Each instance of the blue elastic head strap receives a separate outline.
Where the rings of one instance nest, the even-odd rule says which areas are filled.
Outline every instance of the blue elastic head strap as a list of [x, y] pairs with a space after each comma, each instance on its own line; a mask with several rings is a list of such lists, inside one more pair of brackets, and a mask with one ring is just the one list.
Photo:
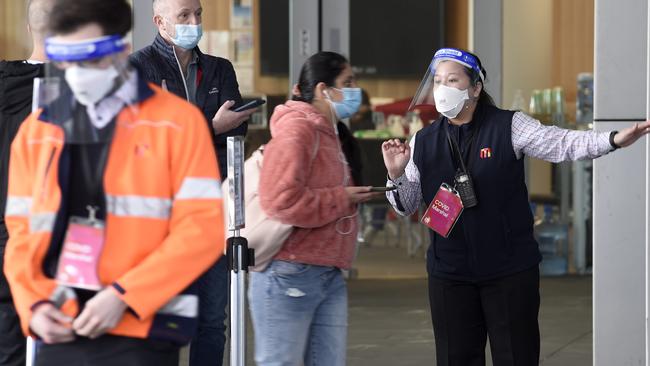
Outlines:
[[477, 72], [483, 82], [485, 77], [480, 67], [477, 59], [472, 55], [468, 53], [458, 49], [452, 48], [440, 48], [435, 54], [431, 63], [431, 72], [435, 72], [435, 69], [440, 62], [445, 61], [452, 61], [456, 62]]
[[52, 61], [57, 62], [73, 62], [86, 61], [96, 59], [123, 51], [126, 47], [126, 42], [120, 35], [115, 35], [74, 42], [64, 42], [52, 40], [52, 37], [46, 39], [45, 44], [45, 49], [47, 57]]

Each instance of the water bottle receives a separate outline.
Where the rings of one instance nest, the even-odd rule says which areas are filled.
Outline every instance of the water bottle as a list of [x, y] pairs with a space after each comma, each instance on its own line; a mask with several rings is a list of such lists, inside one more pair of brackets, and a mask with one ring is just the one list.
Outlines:
[[593, 95], [594, 91], [593, 80], [593, 74], [589, 73], [579, 73], [577, 80], [576, 112], [576, 122], [579, 124], [587, 124], [593, 122]]
[[420, 130], [424, 127], [423, 122], [420, 116], [420, 111], [416, 109], [412, 112], [409, 112], [407, 119], [409, 122], [408, 128], [409, 132], [409, 136], [413, 136], [414, 135]]
[[567, 273], [568, 269], [568, 226], [559, 222], [557, 218], [558, 215], [551, 205], [544, 205], [544, 217], [540, 224], [535, 227], [535, 234], [542, 256], [542, 262], [540, 266], [541, 275], [563, 275]]
[[514, 95], [512, 104], [510, 109], [514, 111], [521, 111], [525, 112], [526, 110], [526, 104], [522, 89], [517, 89]]

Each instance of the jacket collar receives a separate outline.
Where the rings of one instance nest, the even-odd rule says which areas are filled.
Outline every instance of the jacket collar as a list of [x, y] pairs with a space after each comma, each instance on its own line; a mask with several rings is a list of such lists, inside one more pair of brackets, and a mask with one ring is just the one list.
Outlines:
[[138, 91], [136, 99], [137, 103], [141, 103], [153, 96], [155, 94], [153, 90], [143, 76], [143, 74], [136, 65], [130, 64], [136, 69], [137, 77], [137, 89]]
[[[155, 50], [164, 57], [165, 60], [176, 65], [177, 63], [176, 57], [174, 51], [173, 45], [166, 42], [159, 32], [156, 36], [152, 45]], [[199, 63], [203, 55], [198, 46], [196, 46], [193, 50], [197, 56]]]
[[[73, 106], [74, 104], [70, 102], [72, 100], [73, 96], [70, 90], [66, 88], [64, 93], [55, 101], [51, 103], [56, 106], [59, 113], [55, 114], [48, 113], [48, 107], [44, 105], [42, 112], [39, 117], [39, 120], [56, 124], [60, 124], [72, 118]], [[131, 65], [135, 68], [137, 77], [137, 94], [135, 100], [138, 104], [145, 101], [154, 95], [154, 92], [147, 82], [142, 76], [142, 74], [137, 67], [132, 64]]]
[[291, 115], [290, 119], [294, 118], [299, 115], [301, 115], [318, 130], [323, 133], [334, 136], [336, 135], [336, 126], [331, 123], [329, 119], [325, 116], [315, 107], [311, 104], [306, 102], [289, 100], [283, 105], [276, 108], [276, 112], [281, 111], [276, 118], [272, 118], [271, 123], [271, 130], [273, 131], [278, 125], [282, 125], [285, 121], [281, 121], [285, 115]]

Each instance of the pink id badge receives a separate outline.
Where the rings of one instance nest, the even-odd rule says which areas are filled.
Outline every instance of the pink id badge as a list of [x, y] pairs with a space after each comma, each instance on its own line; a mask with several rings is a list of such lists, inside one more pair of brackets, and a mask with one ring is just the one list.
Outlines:
[[104, 244], [104, 238], [105, 224], [100, 220], [96, 220], [91, 214], [91, 218], [71, 217], [66, 234], [57, 269], [56, 279], [59, 285], [90, 290], [101, 290], [103, 287], [98, 278], [97, 271], [99, 261]]
[[463, 210], [463, 204], [459, 194], [455, 189], [444, 183], [443, 183], [436, 194], [421, 220], [421, 222], [442, 236], [447, 238], [461, 214]]

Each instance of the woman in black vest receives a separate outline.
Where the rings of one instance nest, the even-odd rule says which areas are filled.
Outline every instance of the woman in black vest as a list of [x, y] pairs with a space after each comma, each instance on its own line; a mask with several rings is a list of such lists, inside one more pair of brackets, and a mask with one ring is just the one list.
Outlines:
[[459, 49], [444, 48], [437, 51], [411, 106], [433, 104], [442, 115], [437, 121], [417, 133], [409, 144], [396, 140], [386, 141], [382, 146], [384, 160], [390, 179], [389, 184], [397, 185], [398, 189], [386, 194], [398, 214], [409, 215], [415, 212], [423, 201], [429, 207], [425, 219], [430, 229], [431, 244], [427, 254], [430, 303], [437, 350], [437, 365], [485, 366], [485, 345], [489, 334], [493, 364], [497, 366], [512, 365], [539, 365], [540, 340], [538, 323], [539, 297], [539, 264], [541, 256], [533, 234], [533, 218], [529, 205], [522, 157], [526, 155], [552, 162], [596, 158], [620, 147], [628, 146], [650, 131], [650, 121], [618, 132], [572, 131], [544, 125], [524, 113], [498, 109], [484, 88], [486, 73], [477, 56]]

